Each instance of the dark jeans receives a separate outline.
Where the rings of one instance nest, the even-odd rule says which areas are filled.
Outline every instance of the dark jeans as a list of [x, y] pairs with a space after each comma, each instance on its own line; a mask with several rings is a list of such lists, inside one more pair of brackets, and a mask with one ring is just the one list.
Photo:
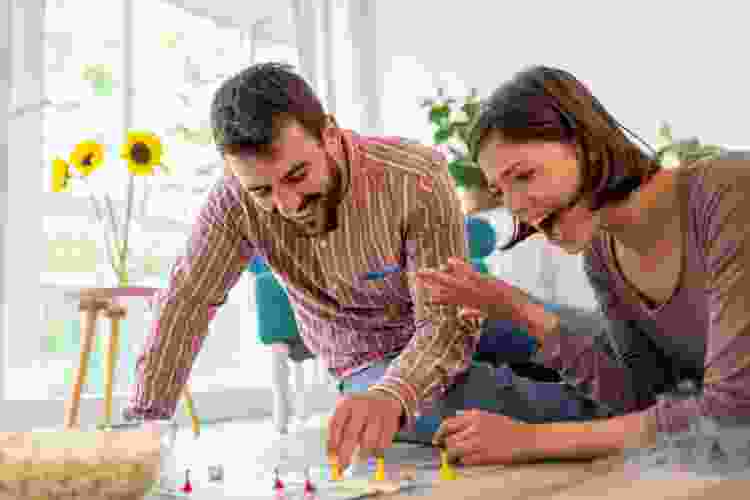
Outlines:
[[[488, 363], [474, 362], [468, 372], [461, 376], [448, 392], [436, 402], [433, 409], [428, 413], [417, 417], [414, 431], [407, 432], [403, 428], [396, 436], [396, 441], [409, 441], [429, 444], [443, 419], [455, 416], [458, 410], [479, 409], [492, 413], [505, 415], [518, 420], [531, 423], [590, 420], [594, 418], [607, 416], [607, 412], [595, 402], [580, 395], [570, 387], [562, 383], [541, 382], [517, 375], [506, 363], [496, 368]], [[363, 392], [380, 380], [393, 357], [375, 364], [362, 371], [339, 381], [339, 391], [342, 395]]]

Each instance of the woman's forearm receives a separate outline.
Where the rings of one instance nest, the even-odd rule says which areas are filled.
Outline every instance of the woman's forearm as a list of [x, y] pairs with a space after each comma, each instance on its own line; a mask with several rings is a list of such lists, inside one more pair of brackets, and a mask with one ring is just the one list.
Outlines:
[[527, 431], [532, 434], [532, 447], [534, 458], [584, 459], [604, 457], [621, 452], [629, 447], [638, 448], [653, 446], [655, 442], [655, 426], [649, 413], [645, 411], [615, 417], [584, 422], [549, 423], [543, 424], [528, 424]]

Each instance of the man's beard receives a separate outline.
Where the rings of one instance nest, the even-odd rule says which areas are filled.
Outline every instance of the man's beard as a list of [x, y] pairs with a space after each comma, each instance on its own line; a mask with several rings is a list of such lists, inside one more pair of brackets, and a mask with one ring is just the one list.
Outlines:
[[312, 237], [321, 235], [338, 229], [338, 207], [342, 199], [343, 192], [341, 182], [341, 174], [338, 169], [334, 169], [332, 184], [329, 194], [323, 195], [319, 193], [306, 198], [302, 211], [310, 204], [315, 204], [313, 220], [307, 224], [300, 225], [300, 235], [304, 237]]

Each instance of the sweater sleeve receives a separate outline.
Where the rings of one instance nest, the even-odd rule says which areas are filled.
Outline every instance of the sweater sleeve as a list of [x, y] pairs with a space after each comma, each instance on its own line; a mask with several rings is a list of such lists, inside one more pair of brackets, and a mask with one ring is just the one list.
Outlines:
[[750, 297], [750, 241], [747, 220], [750, 209], [750, 161], [719, 161], [707, 165], [691, 200], [706, 271], [706, 297], [709, 313], [709, 328], [706, 334], [706, 351], [703, 390], [700, 398], [660, 402], [650, 409], [660, 430], [681, 430], [687, 427], [690, 418], [697, 415], [750, 422]]
[[627, 311], [611, 291], [610, 277], [604, 265], [601, 254], [595, 245], [584, 255], [584, 271], [594, 291], [598, 306], [597, 310], [590, 311], [564, 306], [545, 306], [560, 317], [558, 331], [546, 337], [543, 347], [537, 354], [536, 361], [561, 372], [562, 377], [587, 396], [607, 406], [612, 415], [620, 415], [646, 409], [655, 402], [655, 395], [672, 382], [671, 364], [643, 331], [636, 322], [627, 317]]

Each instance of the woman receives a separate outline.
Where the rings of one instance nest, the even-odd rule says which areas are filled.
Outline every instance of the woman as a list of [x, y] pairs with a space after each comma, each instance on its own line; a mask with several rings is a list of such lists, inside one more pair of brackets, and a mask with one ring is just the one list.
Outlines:
[[[695, 417], [750, 419], [750, 241], [745, 225], [750, 209], [750, 161], [733, 160], [702, 161], [665, 171], [624, 134], [624, 129], [574, 76], [557, 68], [533, 67], [517, 74], [486, 101], [472, 133], [472, 151], [499, 202], [513, 213], [516, 229], [506, 251], [536, 232], [572, 254], [583, 252], [586, 271], [608, 325], [601, 335], [577, 335], [567, 327], [565, 315], [547, 311], [518, 289], [498, 279], [482, 279], [467, 263], [452, 261], [442, 271], [420, 271], [417, 278], [430, 289], [434, 302], [463, 306], [466, 314], [513, 319], [529, 330], [542, 343], [535, 359], [571, 378], [597, 400], [614, 409], [616, 416], [584, 422], [525, 424], [501, 415], [472, 412], [445, 422], [437, 436], [458, 457], [471, 457], [471, 463], [503, 463], [541, 458], [593, 457], [654, 444], [657, 432], [681, 432]], [[678, 399], [658, 397], [690, 379], [703, 391], [694, 397]]]

